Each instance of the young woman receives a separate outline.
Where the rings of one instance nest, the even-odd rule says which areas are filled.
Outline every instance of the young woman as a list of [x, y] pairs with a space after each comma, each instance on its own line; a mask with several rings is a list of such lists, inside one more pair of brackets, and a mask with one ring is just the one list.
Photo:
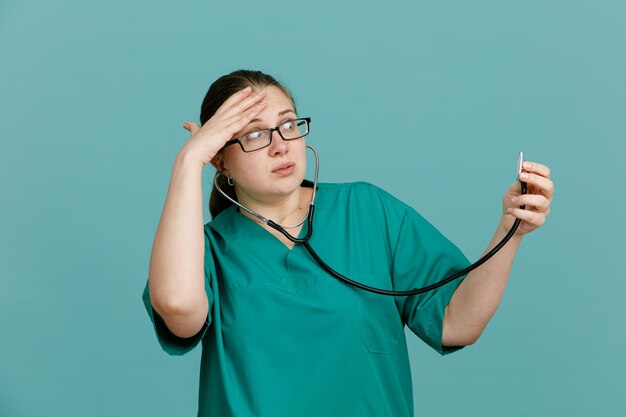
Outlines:
[[503, 198], [503, 214], [488, 251], [508, 233], [517, 217], [522, 221], [510, 241], [482, 266], [433, 291], [411, 296], [395, 297], [371, 293], [339, 281], [323, 269], [301, 245], [297, 245], [247, 211], [241, 209], [213, 188], [210, 200], [211, 221], [202, 225], [202, 168], [209, 162], [219, 171], [218, 185], [225, 193], [245, 207], [285, 227], [294, 236], [302, 237], [308, 229], [307, 212], [315, 191], [314, 231], [309, 243], [327, 264], [351, 279], [378, 288], [405, 290], [424, 287], [470, 265], [463, 253], [411, 207], [373, 184], [363, 182], [314, 184], [304, 179], [306, 142], [311, 120], [298, 114], [294, 101], [288, 90], [269, 75], [256, 71], [239, 70], [218, 79], [210, 86], [202, 105], [201, 126], [189, 121], [183, 125], [192, 134], [175, 159], [169, 189], [152, 250], [149, 278], [142, 297], [162, 348], [171, 355], [183, 355], [202, 341], [198, 416], [377, 416], [413, 416], [412, 385], [404, 325], [443, 356], [476, 342], [500, 302], [515, 254], [523, 235], [545, 223], [553, 193], [548, 167], [537, 163], [524, 164], [528, 193], [520, 196], [519, 183], [512, 184]]

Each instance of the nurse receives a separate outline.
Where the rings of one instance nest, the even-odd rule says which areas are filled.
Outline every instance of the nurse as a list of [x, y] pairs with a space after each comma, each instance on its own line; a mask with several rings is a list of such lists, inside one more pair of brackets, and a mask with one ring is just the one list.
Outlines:
[[[202, 341], [198, 416], [413, 416], [412, 384], [404, 325], [442, 356], [476, 342], [494, 313], [503, 294], [516, 251], [524, 235], [541, 226], [548, 215], [554, 188], [547, 165], [526, 161], [522, 178], [528, 185], [528, 194], [520, 195], [518, 183], [511, 184], [503, 198], [503, 214], [487, 252], [503, 238], [518, 217], [522, 221], [512, 239], [484, 265], [431, 292], [405, 297], [392, 297], [370, 293], [348, 285], [329, 275], [311, 258], [307, 251], [232, 203], [213, 188], [210, 200], [211, 221], [204, 224], [202, 216], [202, 170], [209, 163], [222, 173], [219, 186], [242, 205], [282, 225], [293, 235], [302, 237], [314, 185], [305, 179], [305, 140], [310, 127], [306, 115], [299, 115], [291, 93], [271, 76], [258, 71], [238, 70], [219, 78], [210, 87], [202, 104], [200, 125], [187, 121], [183, 126], [191, 136], [176, 156], [164, 208], [153, 243], [148, 281], [142, 297], [162, 349], [172, 355], [183, 355]], [[362, 283], [381, 288], [404, 290], [429, 285], [471, 264], [461, 251], [413, 208], [371, 183], [319, 183], [316, 192], [315, 230], [310, 242], [322, 259], [339, 272]]]

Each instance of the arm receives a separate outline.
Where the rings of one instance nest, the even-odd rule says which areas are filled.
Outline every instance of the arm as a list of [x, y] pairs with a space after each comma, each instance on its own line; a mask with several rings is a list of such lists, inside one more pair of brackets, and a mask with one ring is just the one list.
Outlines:
[[[522, 235], [514, 234], [508, 242], [493, 256], [486, 262], [479, 267], [470, 272], [457, 288], [445, 310], [443, 325], [442, 345], [447, 346], [463, 346], [472, 344], [476, 342], [497, 308], [503, 295], [515, 255], [522, 239]], [[497, 230], [483, 255], [492, 249], [508, 232], [501, 222], [498, 226]]]
[[[521, 195], [518, 184], [514, 183], [509, 188], [503, 199], [503, 209], [504, 213], [496, 232], [485, 253], [495, 246], [508, 232], [517, 218], [522, 220], [513, 237], [493, 257], [476, 269], [470, 272], [456, 289], [444, 313], [442, 344], [446, 346], [461, 346], [476, 343], [496, 309], [502, 297], [515, 255], [523, 236], [543, 225], [549, 213], [554, 191], [554, 184], [550, 179], [550, 168], [542, 164], [526, 161], [523, 166], [525, 171], [519, 177], [528, 184], [528, 194]], [[525, 209], [516, 206], [525, 205]]]
[[231, 95], [202, 126], [192, 122], [185, 122], [182, 126], [192, 134], [175, 159], [165, 205], [153, 244], [148, 284], [152, 308], [163, 320], [170, 331], [178, 337], [187, 338], [195, 335], [202, 329], [209, 312], [209, 301], [204, 284], [204, 266], [205, 244], [202, 211], [202, 185], [201, 176], [204, 165], [211, 162], [217, 169], [221, 158], [214, 159], [225, 144], [229, 140], [263, 110], [267, 103], [264, 92], [253, 94], [250, 86]]
[[208, 313], [208, 300], [204, 285], [204, 252], [205, 248], [202, 209], [202, 188], [201, 178], [203, 163], [181, 150], [175, 159], [165, 204], [156, 233], [151, 253], [148, 282], [151, 302], [154, 310], [160, 315], [171, 332], [180, 337], [192, 337], [202, 328]]

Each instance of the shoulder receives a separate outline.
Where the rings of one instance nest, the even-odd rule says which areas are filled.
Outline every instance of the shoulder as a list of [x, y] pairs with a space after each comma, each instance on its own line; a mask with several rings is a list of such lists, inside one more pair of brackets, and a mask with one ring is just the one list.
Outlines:
[[220, 229], [229, 228], [232, 223], [232, 219], [233, 215], [236, 211], [235, 206], [230, 206], [225, 209], [216, 216], [206, 223], [204, 225], [205, 234], [210, 234], [212, 229]]
[[340, 182], [336, 183], [324, 182], [325, 183], [319, 182], [318, 185], [318, 190], [327, 190], [331, 192], [350, 192], [363, 194], [364, 193], [386, 193], [386, 191], [372, 183], [365, 181], [356, 181], [352, 182]]
[[351, 205], [355, 204], [364, 209], [371, 211], [378, 208], [386, 213], [399, 213], [401, 216], [410, 206], [379, 186], [367, 181], [356, 181], [354, 182], [330, 183], [318, 183], [318, 192], [323, 192], [327, 199], [339, 204], [347, 204]]
[[332, 192], [347, 192], [365, 196], [370, 196], [387, 201], [392, 204], [407, 206], [407, 205], [389, 192], [378, 186], [370, 182], [364, 181], [356, 181], [354, 182], [332, 183], [318, 183], [319, 190], [326, 189]]

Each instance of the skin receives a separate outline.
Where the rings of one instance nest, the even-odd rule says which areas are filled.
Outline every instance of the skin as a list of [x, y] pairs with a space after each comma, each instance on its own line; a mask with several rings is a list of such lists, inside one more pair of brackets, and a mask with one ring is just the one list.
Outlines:
[[[312, 188], [300, 186], [306, 172], [305, 138], [286, 141], [276, 132], [272, 132], [272, 142], [268, 147], [252, 152], [244, 152], [238, 144], [224, 148], [211, 160], [211, 164], [217, 169], [233, 179], [238, 200], [241, 204], [266, 217], [285, 225], [296, 224], [306, 216], [312, 192]], [[262, 89], [259, 93], [265, 93], [265, 108], [254, 117], [260, 121], [248, 124], [234, 134], [235, 138], [257, 128], [273, 128], [288, 120], [297, 118], [292, 101], [279, 88], [271, 86]], [[292, 249], [294, 244], [278, 232], [244, 210], [238, 211], [260, 224]], [[281, 176], [271, 172], [278, 166], [286, 162], [296, 163], [291, 175]], [[302, 226], [288, 230], [293, 235], [297, 235]]]
[[[544, 224], [549, 213], [554, 191], [554, 184], [550, 179], [550, 170], [548, 166], [535, 162], [524, 162], [521, 179], [527, 183], [527, 194], [521, 195], [519, 183], [512, 184], [505, 193], [502, 203], [503, 214], [492, 239], [483, 255], [489, 251], [502, 240], [511, 228], [516, 218], [522, 219], [516, 232], [506, 245], [484, 264], [469, 273], [453, 294], [444, 314], [442, 345], [447, 346], [463, 346], [475, 343], [483, 332], [498, 306], [502, 297], [510, 272], [514, 258], [523, 236], [538, 228]], [[526, 205], [525, 210], [518, 207], [522, 205]]]
[[[195, 335], [202, 327], [207, 317], [209, 303], [205, 289], [204, 272], [205, 239], [203, 225], [202, 173], [204, 166], [212, 161], [227, 142], [262, 112], [267, 104], [263, 102], [265, 93], [253, 94], [251, 88], [245, 88], [232, 95], [218, 108], [214, 115], [201, 126], [188, 122], [182, 126], [192, 133], [175, 158], [164, 207], [157, 229], [151, 253], [148, 280], [151, 304], [173, 334], [183, 338]], [[282, 149], [282, 155], [289, 151]]]
[[[310, 199], [311, 189], [299, 185], [304, 177], [306, 165], [304, 140], [285, 141], [274, 131], [271, 146], [255, 152], [245, 154], [238, 145], [220, 149], [227, 140], [242, 135], [254, 127], [264, 128], [275, 127], [287, 117], [297, 117], [292, 113], [279, 117], [279, 112], [289, 109], [293, 110], [293, 105], [287, 96], [275, 87], [266, 87], [254, 94], [242, 90], [227, 100], [214, 117], [201, 127], [192, 122], [187, 122], [182, 126], [191, 132], [190, 139], [177, 158], [179, 166], [201, 166], [209, 162], [216, 168], [234, 179], [236, 192], [240, 202], [255, 211], [282, 224], [295, 224], [305, 216]], [[526, 161], [523, 166], [522, 180], [527, 183], [527, 195], [521, 195], [519, 183], [512, 184], [505, 193], [502, 203], [502, 216], [492, 239], [482, 255], [491, 250], [508, 233], [517, 217], [522, 220], [515, 234], [499, 252], [478, 268], [470, 272], [456, 290], [445, 310], [442, 341], [443, 346], [463, 346], [475, 343], [483, 332], [498, 306], [503, 295], [515, 255], [524, 236], [544, 224], [549, 213], [554, 191], [554, 184], [550, 179], [550, 167], [539, 163]], [[179, 335], [193, 335], [202, 324], [201, 318], [206, 316], [206, 301], [197, 304], [204, 310], [195, 313], [197, 322], [181, 331]], [[296, 163], [294, 172], [286, 177], [279, 177], [271, 172], [277, 165], [287, 161]], [[293, 247], [293, 243], [246, 212], [241, 212], [263, 226], [289, 247]], [[170, 320], [173, 324], [184, 323], [180, 308], [177, 316]], [[295, 236], [301, 227], [290, 230]], [[254, 118], [261, 119], [256, 124], [249, 123]], [[195, 282], [196, 287], [202, 282], [198, 277]]]

